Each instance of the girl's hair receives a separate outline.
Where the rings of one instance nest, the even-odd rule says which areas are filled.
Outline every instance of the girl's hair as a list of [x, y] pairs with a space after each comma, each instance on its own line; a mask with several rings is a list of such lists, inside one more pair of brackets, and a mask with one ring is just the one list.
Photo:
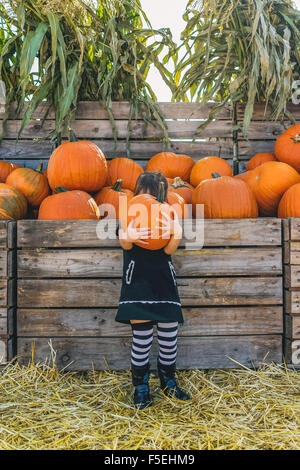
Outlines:
[[158, 172], [152, 172], [146, 171], [140, 175], [137, 180], [135, 189], [134, 194], [135, 196], [142, 193], [148, 193], [155, 197], [158, 197], [159, 187], [160, 182], [164, 182], [165, 196], [165, 200], [167, 200], [168, 188], [168, 182], [164, 175]]

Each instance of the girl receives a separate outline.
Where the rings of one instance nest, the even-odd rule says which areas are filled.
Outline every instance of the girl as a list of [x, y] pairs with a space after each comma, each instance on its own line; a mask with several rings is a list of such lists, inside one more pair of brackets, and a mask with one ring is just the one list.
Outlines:
[[[153, 325], [156, 323], [159, 348], [159, 356], [157, 362], [158, 373], [162, 391], [168, 397], [183, 400], [190, 400], [189, 396], [182, 390], [178, 386], [175, 379], [178, 323], [183, 323], [181, 307], [177, 286], [175, 272], [170, 255], [176, 251], [182, 237], [182, 228], [177, 218], [172, 221], [167, 213], [162, 213], [162, 219], [156, 222], [163, 230], [163, 237], [171, 238], [164, 248], [154, 251], [139, 247], [135, 242], [147, 245], [145, 241], [151, 234], [150, 229], [138, 229], [134, 227], [135, 221], [131, 221], [127, 228], [121, 225], [119, 232], [119, 238], [123, 251], [123, 277], [121, 293], [118, 311], [115, 320], [119, 322], [131, 324], [133, 336], [131, 356], [131, 363], [132, 381], [135, 388], [134, 393], [134, 402], [141, 409], [148, 407], [152, 404], [149, 393], [149, 355], [153, 338]], [[168, 182], [162, 174], [154, 172], [145, 172], [140, 175], [136, 183], [135, 196], [146, 192], [157, 198], [160, 184], [163, 181], [165, 192], [165, 199], [167, 198]], [[122, 220], [122, 212], [119, 219]]]

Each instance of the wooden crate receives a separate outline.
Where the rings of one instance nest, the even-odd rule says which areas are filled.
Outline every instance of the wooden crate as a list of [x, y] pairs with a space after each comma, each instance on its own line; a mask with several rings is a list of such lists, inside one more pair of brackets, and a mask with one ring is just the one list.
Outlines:
[[300, 368], [300, 218], [292, 218], [284, 221], [285, 228], [284, 233], [285, 240], [284, 245], [284, 260], [285, 264], [284, 268], [285, 306], [284, 310], [285, 316], [285, 348], [284, 352], [286, 362]]
[[[56, 352], [56, 362], [58, 366], [77, 370], [110, 368], [115, 369], [129, 368], [131, 331], [129, 326], [114, 322], [120, 292], [122, 268], [122, 253], [117, 240], [99, 240], [96, 230], [98, 221], [34, 221], [26, 220], [17, 222], [18, 236], [17, 261], [18, 267], [17, 336], [18, 354], [22, 363], [28, 363], [34, 347], [36, 361], [42, 361], [50, 355], [50, 345]], [[238, 366], [235, 361], [251, 367], [264, 360], [282, 362], [283, 319], [282, 230], [281, 220], [275, 219], [248, 219], [242, 220], [205, 220], [205, 245], [203, 249], [192, 250], [187, 248], [185, 238], [173, 257], [185, 320], [184, 326], [180, 328], [178, 368], [229, 368]], [[155, 342], [152, 354], [152, 360], [154, 364], [157, 347]]]
[[16, 223], [14, 222], [0, 221], [0, 364], [3, 363], [12, 358], [13, 352], [14, 320], [16, 297]]

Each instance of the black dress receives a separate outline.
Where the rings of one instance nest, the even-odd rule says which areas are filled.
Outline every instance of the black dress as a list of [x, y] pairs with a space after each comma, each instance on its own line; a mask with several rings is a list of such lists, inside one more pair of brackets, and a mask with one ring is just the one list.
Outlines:
[[163, 249], [157, 250], [148, 250], [133, 244], [132, 250], [123, 250], [123, 275], [122, 286], [118, 311], [115, 320], [122, 323], [130, 323], [130, 320], [150, 320], [154, 322], [176, 322], [183, 323], [183, 319], [180, 300], [176, 280], [176, 274], [172, 262], [171, 256], [166, 254]]

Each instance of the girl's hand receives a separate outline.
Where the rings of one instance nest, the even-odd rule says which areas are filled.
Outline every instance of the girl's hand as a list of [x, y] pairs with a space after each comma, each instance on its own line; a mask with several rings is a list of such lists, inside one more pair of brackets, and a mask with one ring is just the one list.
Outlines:
[[169, 214], [163, 211], [162, 210], [161, 214], [163, 218], [159, 218], [155, 219], [162, 224], [156, 227], [158, 229], [163, 229], [162, 238], [169, 238], [172, 236], [176, 239], [181, 239], [182, 237], [182, 228], [177, 214], [175, 210], [173, 213], [174, 215], [174, 219], [171, 218]]
[[135, 221], [136, 220], [132, 219], [128, 226], [126, 230], [124, 230], [120, 229], [120, 234], [119, 232], [120, 239], [121, 239], [129, 243], [134, 243], [138, 241], [138, 242], [146, 245], [148, 243], [147, 242], [143, 240], [150, 238], [152, 233], [152, 232], [150, 228], [142, 228], [138, 229], [134, 227]]

